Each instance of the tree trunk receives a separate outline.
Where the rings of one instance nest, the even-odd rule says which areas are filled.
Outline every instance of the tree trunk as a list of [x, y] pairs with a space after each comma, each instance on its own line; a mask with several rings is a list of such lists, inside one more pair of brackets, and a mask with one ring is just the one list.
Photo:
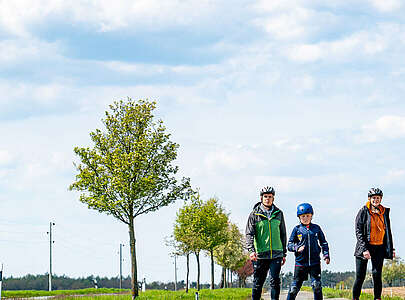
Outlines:
[[222, 267], [221, 279], [220, 284], [221, 285], [219, 285], [221, 289], [224, 288], [225, 278], [225, 269], [226, 268]]
[[230, 287], [232, 288], [233, 287], [232, 284], [232, 270], [230, 270]]
[[211, 290], [215, 289], [214, 288], [214, 264], [213, 249], [210, 249], [211, 263]]
[[186, 254], [187, 266], [186, 281], [186, 293], [188, 293], [189, 279], [189, 259], [190, 253], [188, 253]]
[[197, 253], [196, 251], [195, 256], [196, 254], [197, 266], [197, 291], [201, 290], [200, 289], [200, 265], [199, 256], [199, 252]]
[[131, 287], [132, 299], [135, 299], [139, 294], [138, 288], [137, 273], [137, 266], [136, 255], [135, 242], [134, 221], [133, 217], [132, 219], [131, 217], [129, 227], [130, 244], [131, 264]]

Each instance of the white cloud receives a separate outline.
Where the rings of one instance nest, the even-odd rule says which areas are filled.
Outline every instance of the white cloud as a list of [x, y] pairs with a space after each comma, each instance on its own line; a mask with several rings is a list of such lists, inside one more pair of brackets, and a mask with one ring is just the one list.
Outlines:
[[0, 149], [0, 166], [2, 165], [6, 165], [12, 163], [14, 159], [14, 156], [7, 150]]
[[0, 65], [15, 64], [19, 64], [24, 62], [28, 60], [40, 60], [45, 58], [49, 59], [58, 57], [58, 53], [60, 50], [58, 43], [50, 43], [41, 41], [34, 38], [20, 38], [16, 39], [4, 39], [0, 41]]
[[386, 51], [392, 46], [397, 46], [398, 43], [403, 44], [402, 36], [404, 33], [405, 29], [394, 24], [380, 24], [372, 31], [361, 31], [353, 33], [348, 36], [328, 42], [320, 42], [312, 44], [300, 44], [289, 46], [287, 51], [285, 52], [287, 57], [294, 61], [301, 62], [313, 62], [321, 60], [335, 61], [354, 60], [355, 58], [370, 57]]
[[219, 149], [209, 152], [206, 156], [204, 160], [204, 164], [207, 169], [212, 172], [217, 172], [223, 170], [239, 171], [247, 167], [254, 166], [263, 166], [267, 163], [257, 156], [257, 155], [252, 149], [248, 149], [243, 147], [231, 147], [233, 148]]
[[386, 0], [382, 1], [378, 0], [370, 0], [371, 4], [378, 10], [382, 12], [392, 12], [392, 11], [400, 9], [402, 5], [402, 1], [400, 0]]
[[405, 137], [405, 117], [394, 115], [387, 115], [381, 117], [374, 121], [371, 121], [367, 124], [363, 126], [362, 140], [372, 142], [382, 139], [390, 139], [401, 138]]
[[310, 20], [314, 17], [314, 12], [308, 9], [304, 8], [297, 8], [289, 10], [290, 11], [275, 16], [271, 15], [271, 17], [261, 18], [254, 22], [258, 25], [263, 27], [265, 31], [278, 39], [289, 39], [306, 36], [308, 33], [308, 27], [304, 23]]
[[358, 187], [361, 181], [361, 179], [350, 174], [342, 173], [332, 173], [323, 175], [300, 177], [302, 176], [255, 176], [255, 182], [257, 186], [261, 186], [270, 184], [283, 193], [304, 193], [317, 191], [321, 186], [330, 188], [328, 193], [338, 191], [341, 189], [349, 189]]
[[384, 183], [392, 184], [395, 183], [401, 183], [404, 181], [405, 175], [405, 170], [403, 169], [391, 169], [393, 170], [389, 170], [383, 178]]
[[[208, 1], [186, 1], [176, 0], [172, 1], [144, 0], [133, 1], [129, 0], [124, 0], [116, 2], [112, 2], [107, 0], [93, 1], [80, 0], [73, 2], [57, 0], [50, 1], [36, 0], [16, 0], [14, 1], [2, 1], [0, 13], [0, 25], [9, 32], [16, 35], [26, 37], [31, 35], [30, 28], [31, 24], [46, 22], [47, 20], [54, 21], [56, 18], [73, 24], [77, 23], [84, 24], [99, 31], [113, 31], [118, 29], [127, 28], [133, 31], [138, 31], [148, 29], [153, 31], [175, 26], [181, 26], [204, 23], [210, 24], [214, 15], [223, 15], [222, 21], [228, 18], [222, 13], [227, 11], [227, 2], [220, 5], [216, 2]], [[241, 10], [244, 8], [239, 5]]]

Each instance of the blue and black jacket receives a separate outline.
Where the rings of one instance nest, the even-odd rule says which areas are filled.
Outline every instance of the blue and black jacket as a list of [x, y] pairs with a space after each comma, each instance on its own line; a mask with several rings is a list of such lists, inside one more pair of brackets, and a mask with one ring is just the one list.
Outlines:
[[[290, 238], [288, 242], [288, 250], [295, 253], [295, 260], [296, 266], [310, 266], [320, 264], [320, 254], [322, 250], [324, 257], [329, 257], [329, 248], [324, 234], [319, 226], [315, 224], [310, 223], [308, 227], [302, 224], [295, 226], [291, 234]], [[296, 251], [303, 245], [305, 246], [304, 250], [301, 252]]]

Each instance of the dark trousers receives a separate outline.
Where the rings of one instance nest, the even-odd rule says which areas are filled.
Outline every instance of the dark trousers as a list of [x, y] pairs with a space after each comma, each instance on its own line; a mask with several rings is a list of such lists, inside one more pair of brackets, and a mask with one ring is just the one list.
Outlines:
[[[381, 299], [382, 285], [382, 271], [385, 253], [385, 245], [377, 246], [370, 245], [369, 250], [371, 257], [372, 271], [372, 275], [374, 287], [374, 299]], [[368, 260], [363, 258], [356, 257], [355, 261], [356, 263], [356, 277], [353, 288], [353, 299], [359, 299], [361, 293], [361, 289], [366, 275]]]
[[311, 280], [311, 284], [314, 294], [314, 300], [323, 300], [321, 281], [321, 264], [310, 266], [303, 267], [305, 266], [295, 266], [293, 282], [291, 284], [289, 292], [286, 300], [294, 300], [296, 297], [304, 281], [307, 280], [309, 273]]
[[281, 269], [281, 264], [282, 258], [276, 259], [258, 259], [257, 261], [253, 261], [253, 265], [254, 271], [253, 276], [252, 300], [260, 300], [262, 292], [263, 285], [267, 277], [268, 272], [270, 271], [270, 276], [271, 298], [273, 300], [278, 300], [280, 292], [280, 280], [279, 276]]

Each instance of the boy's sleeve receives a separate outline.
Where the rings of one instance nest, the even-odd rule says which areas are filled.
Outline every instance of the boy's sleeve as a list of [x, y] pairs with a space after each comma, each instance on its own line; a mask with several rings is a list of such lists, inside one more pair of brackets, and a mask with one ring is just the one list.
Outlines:
[[281, 217], [280, 232], [280, 236], [283, 248], [283, 256], [286, 257], [287, 255], [287, 251], [286, 247], [287, 243], [287, 236], [285, 222], [283, 213], [281, 213]]
[[254, 244], [255, 228], [254, 219], [252, 214], [250, 214], [248, 219], [245, 232], [246, 242], [246, 249], [251, 253], [255, 252]]
[[296, 252], [297, 250], [296, 237], [297, 229], [295, 226], [292, 232], [288, 242], [288, 246], [287, 247], [290, 252]]
[[319, 226], [319, 232], [318, 237], [322, 250], [323, 256], [326, 258], [330, 258], [329, 248], [328, 243], [326, 240], [325, 236], [321, 228]]

